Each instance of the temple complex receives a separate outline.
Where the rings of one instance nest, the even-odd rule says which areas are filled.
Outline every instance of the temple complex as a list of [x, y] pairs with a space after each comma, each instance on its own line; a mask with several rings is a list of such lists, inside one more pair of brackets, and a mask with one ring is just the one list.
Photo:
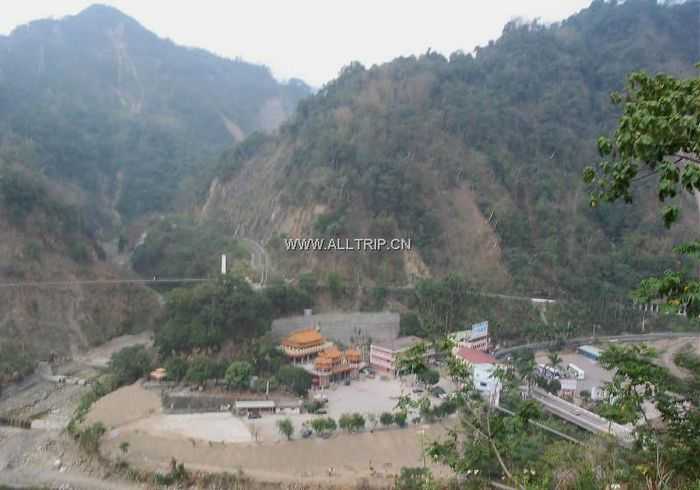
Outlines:
[[333, 347], [333, 343], [324, 338], [314, 327], [295, 331], [290, 334], [282, 341], [281, 346], [289, 359], [296, 363], [303, 363], [308, 362], [315, 358], [319, 353], [329, 348]]
[[301, 364], [303, 368], [313, 376], [314, 386], [321, 388], [329, 386], [332, 382], [357, 377], [360, 369], [364, 366], [361, 352], [353, 348], [342, 351], [313, 328], [292, 332], [282, 341], [281, 346], [288, 357], [295, 363]]

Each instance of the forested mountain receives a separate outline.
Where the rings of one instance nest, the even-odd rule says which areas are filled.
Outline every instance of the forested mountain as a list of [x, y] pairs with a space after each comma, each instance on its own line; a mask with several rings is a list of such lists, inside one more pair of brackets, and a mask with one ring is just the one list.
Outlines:
[[148, 328], [159, 309], [154, 292], [136, 285], [108, 286], [7, 287], [7, 283], [128, 278], [129, 270], [114, 263], [126, 264], [125, 247], [138, 241], [143, 223], [153, 215], [188, 208], [194, 181], [206, 175], [217, 154], [252, 132], [273, 130], [293, 111], [299, 99], [309, 93], [309, 87], [295, 79], [286, 84], [277, 82], [266, 67], [219, 57], [199, 49], [181, 47], [146, 30], [134, 20], [110, 7], [95, 5], [74, 16], [56, 20], [39, 20], [17, 28], [8, 36], [0, 36], [0, 284], [0, 358], [7, 359], [6, 353], [64, 352], [105, 340], [114, 335]]
[[[642, 276], [662, 271], [676, 260], [670, 249], [679, 238], [699, 225], [696, 203], [687, 201], [686, 223], [671, 234], [664, 229], [653, 200], [638, 199], [630, 209], [619, 206], [592, 209], [580, 175], [585, 166], [597, 162], [596, 138], [611, 131], [619, 114], [610, 101], [610, 92], [621, 89], [628, 73], [637, 70], [698, 77], [700, 4], [696, 1], [663, 5], [647, 0], [629, 0], [623, 3], [598, 1], [563, 22], [546, 26], [536, 22], [513, 21], [506, 25], [500, 38], [470, 54], [458, 52], [447, 58], [432, 52], [368, 68], [354, 62], [317, 94], [302, 101], [294, 118], [275, 136], [250, 138], [224, 156], [200, 217], [221, 223], [242, 234], [267, 240], [286, 272], [305, 270], [336, 271], [351, 280], [369, 276], [378, 284], [405, 284], [414, 275], [442, 275], [450, 271], [463, 272], [478, 288], [563, 298], [623, 298]], [[281, 238], [286, 236], [411, 237], [415, 245], [411, 253], [304, 253], [284, 251]]]
[[[221, 58], [199, 49], [181, 47], [148, 31], [134, 20], [111, 7], [95, 5], [76, 15], [57, 20], [39, 20], [17, 28], [7, 37], [0, 37], [0, 134], [25, 140], [35, 153], [35, 165], [50, 177], [75, 183], [90, 196], [96, 213], [104, 213], [112, 207], [128, 220], [150, 211], [172, 210], [178, 193], [199, 164], [255, 130], [276, 128], [295, 107], [298, 100], [309, 93], [308, 86], [296, 79], [285, 85], [277, 82], [266, 67]], [[102, 225], [112, 224], [113, 215], [100, 216]]]

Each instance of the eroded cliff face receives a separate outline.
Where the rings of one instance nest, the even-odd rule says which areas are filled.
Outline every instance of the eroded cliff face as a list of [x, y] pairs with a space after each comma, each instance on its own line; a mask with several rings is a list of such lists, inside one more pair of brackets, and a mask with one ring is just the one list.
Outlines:
[[[265, 244], [274, 257], [276, 267], [283, 276], [293, 276], [300, 271], [341, 272], [349, 278], [360, 274], [378, 282], [404, 284], [418, 277], [427, 277], [452, 271], [468, 274], [480, 283], [495, 287], [507, 287], [510, 279], [502, 260], [501, 244], [490, 219], [482, 213], [477, 204], [475, 191], [467, 181], [456, 187], [440, 188], [440, 179], [430, 177], [430, 169], [425, 170], [427, 204], [438, 217], [441, 231], [439, 238], [429, 248], [417, 245], [410, 233], [400, 229], [390, 217], [386, 223], [369, 208], [361, 193], [351, 193], [345, 206], [343, 228], [337, 233], [319, 231], [318, 222], [334, 210], [332, 205], [339, 190], [333, 187], [332, 174], [321, 169], [314, 169], [301, 176], [290, 168], [290, 158], [294, 151], [293, 143], [272, 146], [244, 164], [233, 176], [227, 179], [216, 179], [211, 183], [207, 197], [198, 214], [198, 220], [217, 222], [235, 236], [255, 239]], [[283, 238], [315, 238], [352, 238], [380, 237], [413, 239], [412, 249], [398, 252], [315, 252], [286, 251]]]
[[[52, 353], [59, 355], [74, 355], [82, 349], [104, 342], [115, 336], [152, 328], [161, 308], [156, 293], [140, 284], [111, 284], [98, 282], [128, 278], [127, 272], [99, 258], [97, 251], [87, 248], [78, 262], [71, 258], [69, 248], [77, 245], [34, 226], [37, 222], [29, 219], [21, 227], [9, 221], [4, 212], [0, 209], [0, 344], [22, 349], [38, 359], [45, 358]], [[75, 281], [99, 281], [92, 284], [77, 284]]]

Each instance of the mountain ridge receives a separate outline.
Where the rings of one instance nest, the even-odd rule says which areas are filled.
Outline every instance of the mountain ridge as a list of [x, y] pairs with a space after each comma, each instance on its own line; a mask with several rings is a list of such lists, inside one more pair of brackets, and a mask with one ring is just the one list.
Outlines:
[[[303, 82], [278, 83], [267, 67], [221, 57], [201, 49], [182, 47], [149, 31], [137, 21], [115, 8], [96, 4], [73, 16], [33, 21], [0, 38], [0, 254], [0, 283], [11, 283], [129, 278], [134, 276], [125, 258], [139, 240], [145, 224], [168, 212], [188, 212], [198, 180], [207, 174], [217, 155], [236, 140], [256, 131], [273, 132], [310, 90]], [[161, 308], [155, 291], [140, 285], [90, 287], [77, 284], [64, 287], [26, 286], [0, 289], [0, 346], [19, 347], [14, 343], [23, 335], [22, 351], [45, 358], [52, 351], [64, 355], [119, 335], [151, 328]]]
[[[536, 23], [509, 22], [500, 38], [472, 54], [454, 53], [448, 58], [429, 52], [419, 57], [404, 57], [369, 69], [355, 62], [315, 95], [301, 102], [296, 114], [275, 137], [257, 144], [244, 156], [229, 154], [210, 190], [200, 218], [268, 242], [285, 274], [314, 270], [320, 273], [339, 272], [347, 278], [368, 277], [377, 284], [401, 284], [423, 268], [437, 276], [459, 270], [483, 287], [547, 297], [623, 296], [641, 276], [661, 272], [676, 261], [670, 246], [697, 225], [697, 207], [689, 200], [686, 226], [667, 235], [655, 212], [653, 200], [639, 199], [633, 213], [618, 206], [603, 210], [589, 208], [580, 171], [597, 158], [596, 138], [612, 129], [618, 113], [608, 100], [610, 92], [621, 89], [626, 75], [634, 70], [662, 71], [693, 77], [700, 48], [689, 35], [700, 16], [700, 3], [693, 1], [677, 5], [658, 5], [654, 2], [632, 1], [623, 3], [597, 2], [566, 20], [547, 26]], [[282, 237], [361, 236], [413, 237], [417, 247], [409, 254], [377, 257], [354, 254], [291, 254], [284, 250]]]

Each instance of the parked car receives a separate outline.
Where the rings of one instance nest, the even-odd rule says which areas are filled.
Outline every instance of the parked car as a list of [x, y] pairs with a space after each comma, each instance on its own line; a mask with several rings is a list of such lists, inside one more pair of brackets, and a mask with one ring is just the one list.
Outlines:
[[348, 386], [351, 384], [351, 380], [350, 379], [346, 379], [344, 382], [345, 385]]
[[422, 393], [425, 391], [421, 388], [417, 388], [419, 387], [412, 389], [413, 393], [420, 394], [418, 393]]
[[249, 412], [248, 415], [248, 419], [256, 419], [261, 418], [261, 416], [259, 412]]
[[309, 438], [312, 434], [313, 433], [311, 429], [307, 428], [304, 428], [301, 432], [302, 437], [305, 438]]

